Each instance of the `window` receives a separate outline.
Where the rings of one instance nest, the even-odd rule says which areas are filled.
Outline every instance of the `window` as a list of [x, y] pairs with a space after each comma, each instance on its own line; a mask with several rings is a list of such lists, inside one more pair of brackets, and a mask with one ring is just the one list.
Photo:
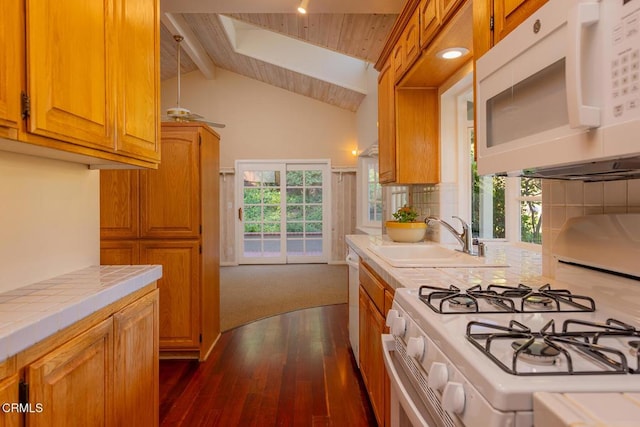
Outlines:
[[542, 188], [540, 179], [491, 176], [478, 176], [477, 171], [477, 165], [474, 159], [473, 106], [471, 99], [471, 91], [461, 95], [462, 101], [457, 103], [459, 107], [467, 110], [457, 117], [465, 117], [458, 126], [462, 130], [461, 134], [465, 136], [465, 140], [461, 147], [469, 152], [470, 181], [471, 216], [471, 225], [473, 237], [483, 239], [506, 239], [513, 242], [521, 242], [537, 244], [542, 244]]
[[362, 164], [362, 184], [364, 201], [363, 205], [364, 207], [363, 212], [362, 225], [366, 227], [379, 227], [382, 221], [382, 187], [379, 182], [378, 169], [378, 161], [377, 157], [362, 157], [360, 160]]

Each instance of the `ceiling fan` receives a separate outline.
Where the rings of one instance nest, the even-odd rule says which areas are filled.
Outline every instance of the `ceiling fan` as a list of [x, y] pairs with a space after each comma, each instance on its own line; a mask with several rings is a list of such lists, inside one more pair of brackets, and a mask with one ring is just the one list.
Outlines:
[[181, 44], [184, 38], [182, 35], [174, 35], [173, 37], [177, 44], [177, 106], [168, 109], [166, 113], [167, 117], [164, 119], [179, 122], [187, 122], [196, 121], [205, 123], [212, 127], [223, 128], [227, 125], [218, 123], [205, 120], [203, 116], [193, 113], [189, 110], [180, 106], [181, 82], [181, 70], [180, 66]]

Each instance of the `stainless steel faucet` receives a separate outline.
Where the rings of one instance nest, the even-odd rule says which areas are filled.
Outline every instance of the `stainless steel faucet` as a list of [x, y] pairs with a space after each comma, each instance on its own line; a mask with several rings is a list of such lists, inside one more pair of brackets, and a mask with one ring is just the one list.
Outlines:
[[460, 250], [465, 253], [472, 254], [471, 247], [471, 233], [469, 225], [461, 218], [457, 216], [452, 216], [460, 221], [462, 226], [462, 231], [460, 234], [453, 226], [441, 219], [436, 217], [431, 216], [424, 219], [428, 226], [432, 222], [436, 222], [445, 227], [460, 243], [462, 247]]

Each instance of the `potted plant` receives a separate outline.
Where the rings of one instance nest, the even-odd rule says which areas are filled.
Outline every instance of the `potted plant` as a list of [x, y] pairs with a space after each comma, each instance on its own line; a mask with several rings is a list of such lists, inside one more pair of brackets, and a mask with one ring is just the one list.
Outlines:
[[394, 220], [385, 222], [386, 230], [390, 239], [396, 242], [414, 243], [423, 240], [426, 232], [427, 224], [422, 221], [416, 221], [418, 214], [416, 210], [413, 207], [405, 205], [392, 214]]

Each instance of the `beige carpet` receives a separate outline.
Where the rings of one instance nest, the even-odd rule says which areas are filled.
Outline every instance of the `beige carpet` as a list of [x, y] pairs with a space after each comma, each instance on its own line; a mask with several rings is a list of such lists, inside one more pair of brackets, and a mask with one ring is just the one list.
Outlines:
[[348, 267], [344, 265], [312, 264], [289, 264], [285, 265], [251, 265], [220, 267], [221, 299], [221, 330], [225, 331], [250, 322], [267, 317], [300, 309], [332, 304], [347, 303], [348, 293]]

